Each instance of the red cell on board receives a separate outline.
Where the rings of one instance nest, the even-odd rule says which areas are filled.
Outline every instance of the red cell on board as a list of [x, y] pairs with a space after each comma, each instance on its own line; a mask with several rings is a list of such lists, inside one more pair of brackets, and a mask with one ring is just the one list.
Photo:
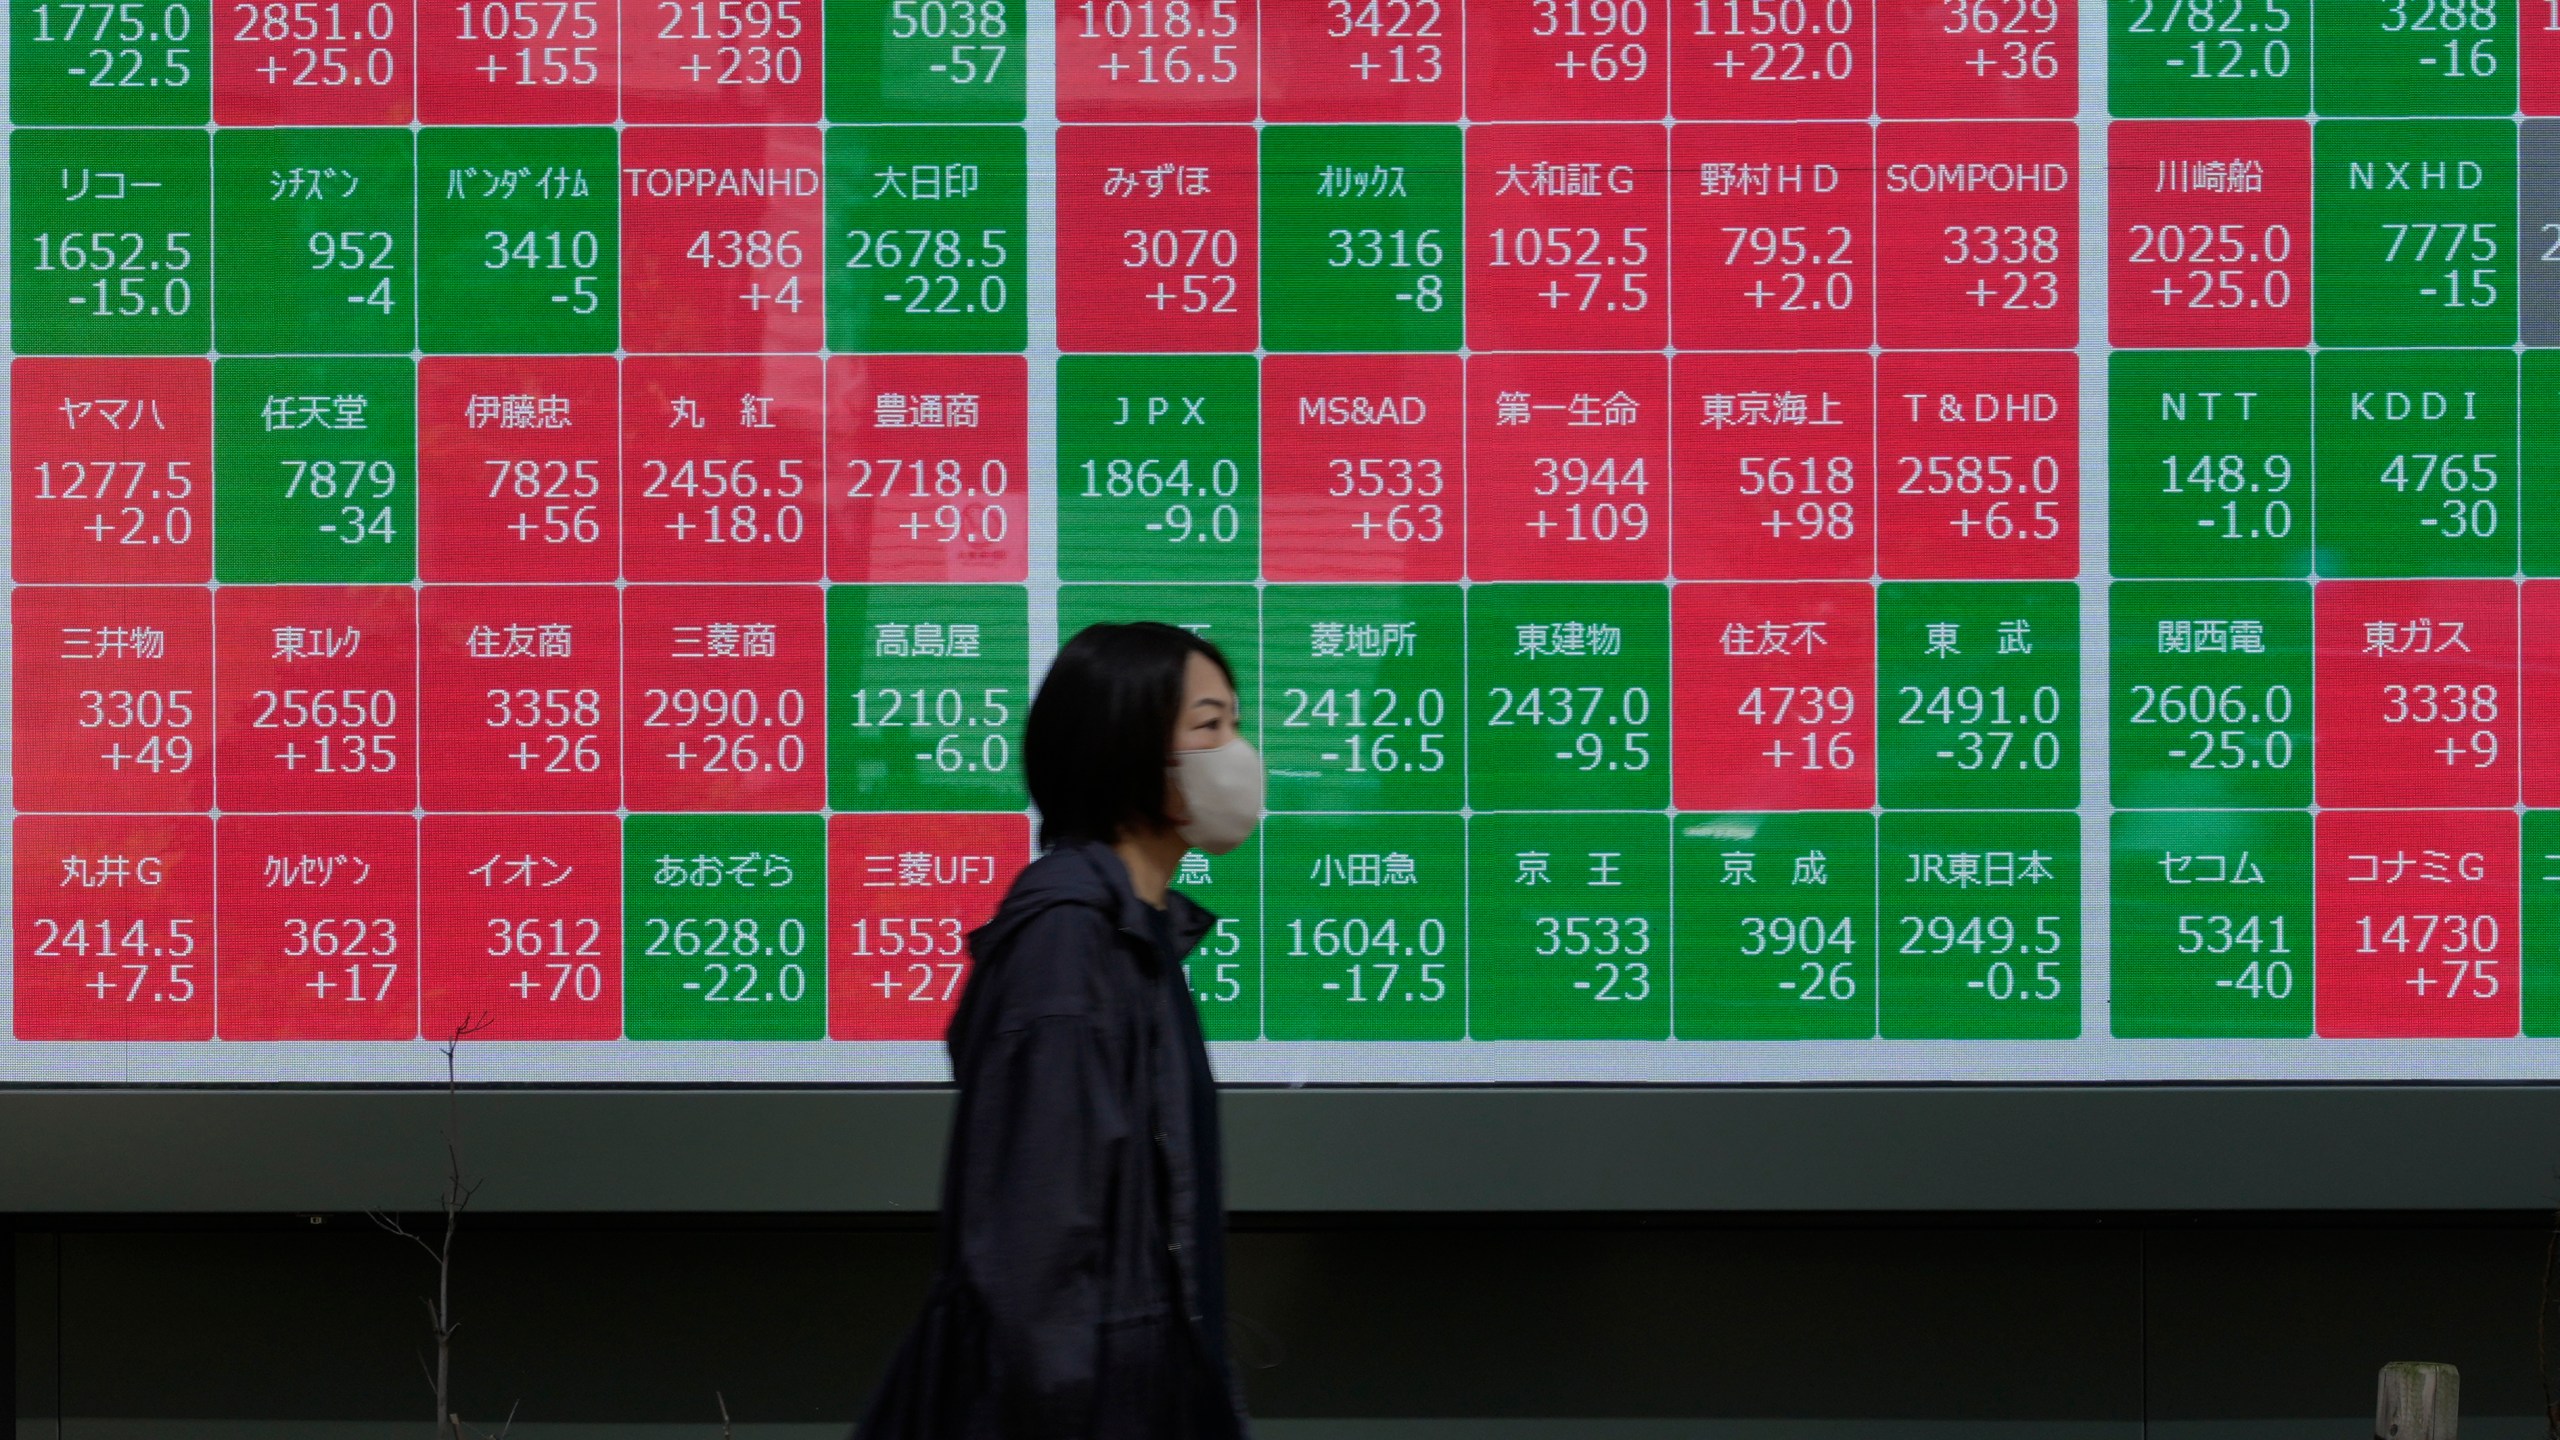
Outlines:
[[1881, 181], [1876, 224], [1878, 338], [1887, 347], [2072, 347], [2078, 337], [2078, 131], [2072, 124], [1886, 125], [1878, 129], [1877, 160]]
[[1673, 113], [1688, 119], [1866, 119], [1873, 107], [1874, 0], [1815, 0], [1793, 5], [1763, 0], [1705, 0], [1672, 11]]
[[820, 809], [825, 789], [826, 638], [820, 590], [814, 586], [633, 586], [624, 592], [624, 805], [635, 811], [792, 811]]
[[221, 982], [218, 1034], [224, 1040], [406, 1040], [418, 1035], [420, 949], [417, 910], [418, 823], [408, 815], [261, 816], [226, 814], [218, 822]]
[[216, 985], [212, 819], [199, 815], [19, 816], [14, 823], [14, 898], [13, 1033], [18, 1040], [137, 1041], [200, 1041], [213, 1039]]
[[622, 1033], [620, 822], [612, 815], [544, 815], [502, 816], [429, 815], [421, 822], [423, 1034], [437, 1040], [476, 1024], [478, 1040], [613, 1040]]
[[696, 124], [812, 123], [822, 118], [822, 0], [647, 0], [624, 5], [621, 20], [621, 114], [629, 123]]
[[1062, 122], [1247, 122], [1256, 118], [1258, 9], [1255, 0], [1059, 0], [1055, 22], [1057, 115]]
[[1468, 574], [1472, 580], [1661, 580], [1669, 574], [1668, 358], [1660, 355], [1479, 354], [1468, 358]]
[[1636, 0], [1460, 0], [1465, 10], [1468, 117], [1476, 121], [1558, 120], [1663, 120], [1669, 115], [1668, 19], [1673, 7]]
[[1673, 589], [1674, 803], [1683, 810], [1754, 811], [1866, 808], [1874, 799], [1875, 596], [1865, 582], [1805, 583], [1684, 584]]
[[2110, 336], [2116, 346], [2297, 347], [2310, 342], [2311, 126], [2309, 121], [2118, 122], [2110, 126]]
[[2080, 450], [2078, 357], [2071, 352], [1941, 353], [1888, 352], [1877, 359], [1877, 570], [1888, 579], [2066, 579], [2079, 574]]
[[822, 134], [814, 127], [633, 128], [622, 132], [622, 335], [629, 350], [668, 352], [814, 352], [822, 348], [825, 223], [821, 196]]
[[1058, 132], [1057, 226], [1058, 344], [1067, 351], [1167, 353], [1252, 350], [1258, 331], [1258, 166], [1256, 134], [1244, 125], [1131, 128], [1069, 127]]
[[1263, 570], [1274, 581], [1365, 583], [1455, 582], [1464, 572], [1465, 517], [1462, 360], [1453, 354], [1377, 355], [1272, 355], [1262, 364]]
[[417, 673], [415, 592], [408, 586], [231, 586], [215, 593], [217, 687], [214, 713], [218, 802], [225, 812], [410, 811], [416, 804]]
[[989, 920], [1031, 852], [1028, 818], [1018, 814], [838, 814], [829, 821], [830, 918], [829, 1035], [838, 1040], [941, 1040], [969, 971], [968, 932]]
[[1672, 144], [1674, 338], [1682, 349], [1783, 350], [1867, 347], [1873, 335], [1873, 142], [1869, 125], [1853, 124], [1675, 126]]
[[619, 804], [621, 770], [619, 601], [616, 589], [608, 586], [428, 586], [422, 593], [419, 620], [421, 727], [420, 743], [421, 804], [430, 811], [611, 811]]
[[1876, 48], [1876, 108], [1887, 119], [2071, 117], [2079, 110], [2078, 5], [2075, 0], [1935, 0], [1880, 7]]
[[2520, 723], [2522, 752], [2520, 759], [2523, 804], [2537, 808], [2560, 806], [2560, 580], [2528, 580], [2521, 585]]
[[623, 575], [632, 580], [816, 581], [824, 567], [824, 369], [816, 356], [631, 357], [623, 361]]
[[412, 0], [340, 0], [336, 3], [259, 3], [214, 7], [211, 41], [214, 121], [223, 126], [398, 125], [412, 119], [414, 21]]
[[417, 94], [420, 121], [429, 125], [609, 124], [617, 118], [618, 0], [541, 0], [537, 3], [509, 3], [505, 0], [449, 0], [427, 5], [420, 17]]
[[12, 573], [20, 583], [187, 583], [211, 578], [211, 364], [203, 358], [21, 358], [12, 362], [10, 431], [13, 457]]
[[2324, 807], [2513, 806], [2518, 798], [2517, 728], [2518, 698], [2517, 589], [2507, 580], [2329, 581], [2315, 585], [2315, 800]]
[[1664, 284], [1671, 260], [1665, 233], [1667, 137], [1662, 125], [1476, 125], [1467, 130], [1467, 342], [1477, 350], [1532, 349], [1580, 350], [1655, 349], [1667, 343], [1669, 306]]
[[2520, 109], [2530, 116], [2560, 115], [2560, 15], [2553, 15], [2547, 6], [2537, 15], [2529, 12], [2520, 20], [2518, 38]]
[[609, 357], [430, 357], [419, 363], [418, 412], [421, 487], [419, 565], [427, 582], [610, 582], [619, 574], [620, 528], [617, 364]]
[[837, 582], [1020, 582], [1028, 575], [1027, 363], [1020, 355], [946, 356], [836, 355], [827, 361], [827, 446], [832, 472], [828, 502], [828, 574]]
[[1864, 579], [1875, 573], [1874, 363], [1862, 352], [1843, 353], [1681, 354], [1674, 361], [1671, 419], [1676, 527], [1672, 558], [1675, 575], [1685, 579]]
[[1261, 112], [1270, 123], [1455, 122], [1462, 112], [1463, 0], [1330, 0], [1326, 5], [1280, 4], [1262, 17]]
[[2519, 818], [2512, 810], [2322, 811], [2316, 815], [2316, 1029], [2324, 1038], [2504, 1037], [2520, 1028], [2519, 905]]
[[19, 587], [12, 594], [14, 799], [20, 811], [186, 812], [210, 809], [213, 801], [213, 593], [200, 587], [75, 588]]

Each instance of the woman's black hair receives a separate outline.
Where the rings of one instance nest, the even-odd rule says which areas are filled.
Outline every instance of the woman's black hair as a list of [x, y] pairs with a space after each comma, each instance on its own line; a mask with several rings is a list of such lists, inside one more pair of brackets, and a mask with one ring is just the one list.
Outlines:
[[1090, 625], [1061, 647], [1030, 707], [1023, 744], [1024, 775], [1039, 816], [1042, 848], [1079, 841], [1113, 842], [1126, 827], [1167, 824], [1166, 772], [1174, 728], [1181, 709], [1189, 657], [1206, 655], [1233, 684], [1233, 669], [1216, 645], [1185, 629], [1156, 622]]

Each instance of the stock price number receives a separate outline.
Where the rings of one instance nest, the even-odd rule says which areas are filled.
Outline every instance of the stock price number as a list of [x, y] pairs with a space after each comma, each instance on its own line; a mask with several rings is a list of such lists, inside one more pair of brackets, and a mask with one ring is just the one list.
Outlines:
[[2286, 917], [2279, 915], [2180, 914], [2176, 920], [2178, 954], [2222, 957], [2248, 957], [2238, 973], [2215, 977], [2213, 986], [2256, 1000], [2285, 1000], [2292, 994], [2295, 976], [2290, 960], [2280, 958], [2290, 954]]
[[982, 228], [973, 242], [957, 229], [916, 228], [846, 231], [849, 248], [845, 269], [891, 272], [892, 289], [882, 293], [881, 302], [909, 314], [928, 315], [1002, 313], [1010, 306], [1009, 288], [1001, 270], [1010, 259], [1009, 231], [996, 227]]
[[747, 687], [650, 688], [643, 694], [647, 710], [643, 726], [685, 731], [663, 755], [681, 771], [706, 774], [753, 774], [798, 773], [807, 763], [807, 743], [797, 730], [806, 718], [806, 698], [799, 689], [781, 689], [768, 701], [761, 692]]
[[2295, 753], [2295, 737], [2284, 728], [2269, 728], [2253, 736], [2255, 727], [2283, 727], [2292, 721], [2296, 701], [2289, 685], [2266, 685], [2253, 697], [2244, 684], [2137, 684], [2128, 690], [2134, 706], [2128, 724], [2187, 728], [2184, 747], [2167, 751], [2168, 758], [2184, 761], [2191, 770], [2288, 769]]
[[[2170, 455], [2162, 457], [2165, 494], [2172, 496], [2279, 496], [2291, 487], [2295, 465], [2289, 456], [2271, 453], [2259, 458], [2254, 470], [2247, 456], [2236, 454]], [[2215, 538], [2231, 540], [2288, 537], [2294, 525], [2290, 501], [2275, 497], [2251, 503], [2231, 497], [2195, 523]]]
[[193, 689], [112, 689], [85, 689], [79, 692], [77, 724], [80, 729], [107, 732], [113, 737], [100, 755], [110, 770], [121, 773], [127, 766], [156, 775], [188, 773], [194, 761], [193, 740], [181, 732], [194, 725]]
[[312, 774], [382, 774], [397, 771], [399, 760], [395, 744], [399, 710], [398, 695], [390, 689], [339, 688], [335, 689], [262, 689], [255, 692], [253, 728], [294, 732], [274, 757], [290, 772], [301, 773], [301, 765], [309, 761]]
[[1776, 981], [1776, 988], [1805, 1003], [1832, 1003], [1853, 1001], [1859, 996], [1859, 974], [1854, 956], [1857, 942], [1852, 917], [1807, 914], [1802, 916], [1741, 916], [1739, 954], [1793, 962], [1792, 978]]
[[878, 980], [870, 983], [886, 1000], [919, 1003], [947, 1003], [955, 997], [967, 970], [965, 928], [957, 917], [857, 917], [847, 925], [851, 956], [885, 962]]
[[1361, 39], [1386, 42], [1382, 57], [1365, 48], [1348, 65], [1364, 83], [1381, 79], [1388, 83], [1437, 83], [1443, 74], [1443, 0], [1326, 0], [1329, 17], [1327, 35], [1334, 39]]
[[1700, 37], [1723, 37], [1740, 45], [1728, 44], [1720, 59], [1707, 63], [1729, 79], [1740, 77], [1754, 82], [1843, 81], [1855, 74], [1855, 49], [1847, 37], [1855, 33], [1854, 0], [1695, 0], [1697, 19], [1693, 34]]
[[807, 950], [807, 923], [796, 916], [769, 922], [756, 916], [715, 917], [650, 917], [646, 922], [645, 952], [649, 957], [702, 958], [701, 979], [682, 982], [680, 988], [708, 1003], [794, 1003], [807, 996], [807, 972], [800, 958]]
[[[1934, 752], [1937, 759], [1951, 761], [1961, 771], [2051, 771], [2061, 765], [2063, 743], [2056, 727], [2062, 719], [2062, 697], [2058, 686], [2037, 685], [2021, 704], [2013, 702], [2009, 687], [1968, 685], [1929, 687], [1906, 685], [1898, 689], [1905, 706], [1896, 722], [1903, 725], [1952, 727], [1951, 747]], [[2018, 744], [2023, 730], [2033, 727], [2023, 747]]]
[[1850, 455], [1804, 456], [1741, 456], [1737, 461], [1739, 495], [1767, 500], [1770, 510], [1759, 526], [1778, 539], [1846, 541], [1857, 535], [1855, 503], [1842, 497], [1856, 493], [1856, 459]]
[[[2432, 751], [2447, 767], [2485, 769], [2497, 763], [2501, 740], [2492, 725], [2498, 720], [2501, 702], [2498, 686], [2487, 684], [2393, 683], [2383, 686], [2381, 720], [2385, 725], [2445, 726], [2445, 740]], [[2474, 726], [2467, 735], [2461, 733], [2464, 726]]]
[[1319, 753], [1319, 761], [1340, 764], [1347, 774], [1438, 773], [1444, 766], [1446, 696], [1438, 687], [1423, 688], [1408, 698], [1389, 687], [1290, 688], [1283, 695], [1288, 710], [1281, 722], [1284, 728], [1314, 728], [1341, 732], [1342, 749]]
[[[1493, 711], [1485, 723], [1493, 727], [1528, 726], [1574, 731], [1553, 757], [1580, 772], [1646, 770], [1651, 764], [1649, 721], [1653, 695], [1642, 686], [1623, 686], [1612, 700], [1605, 685], [1515, 687], [1496, 685], [1486, 692]], [[1609, 733], [1615, 732], [1617, 744], [1609, 744]]]
[[1445, 961], [1438, 959], [1446, 950], [1447, 926], [1440, 918], [1430, 917], [1408, 924], [1395, 918], [1295, 918], [1287, 921], [1290, 957], [1334, 958], [1350, 961], [1340, 969], [1344, 979], [1321, 982], [1320, 989], [1351, 1003], [1437, 1003], [1449, 995]]
[[1536, 935], [1534, 950], [1541, 957], [1588, 958], [1591, 964], [1591, 976], [1572, 982], [1573, 989], [1596, 1002], [1643, 1002], [1654, 994], [1649, 956], [1652, 948], [1651, 918], [1640, 916], [1532, 916], [1531, 923]]
[[1003, 732], [1011, 721], [1010, 687], [984, 687], [974, 703], [960, 687], [894, 687], [861, 687], [850, 692], [851, 726], [858, 731], [904, 728], [919, 741], [934, 729], [942, 732], [927, 749], [914, 752], [914, 760], [940, 774], [989, 774], [1006, 772], [1011, 762], [1009, 737]]

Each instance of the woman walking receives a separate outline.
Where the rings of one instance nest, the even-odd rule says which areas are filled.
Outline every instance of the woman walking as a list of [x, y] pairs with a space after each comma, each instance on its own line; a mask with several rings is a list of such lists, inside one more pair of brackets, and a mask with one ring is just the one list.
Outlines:
[[994, 919], [970, 936], [973, 969], [946, 1037], [960, 1095], [943, 1180], [939, 1269], [925, 1312], [900, 1350], [856, 1435], [864, 1440], [1241, 1440], [1247, 1428], [1225, 1347], [1224, 1195], [1214, 1083], [1183, 960], [1215, 919], [1167, 884], [1189, 848], [1224, 853], [1244, 841], [1262, 813], [1262, 763], [1241, 735], [1233, 673], [1216, 647], [1178, 627], [1144, 623], [1089, 627], [1063, 647], [1030, 708], [1022, 755], [1045, 854], [1021, 873]]

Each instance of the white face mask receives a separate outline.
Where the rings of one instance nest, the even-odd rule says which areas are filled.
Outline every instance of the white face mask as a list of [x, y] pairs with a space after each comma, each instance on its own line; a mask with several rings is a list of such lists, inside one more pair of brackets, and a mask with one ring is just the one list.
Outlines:
[[1262, 814], [1265, 782], [1262, 760], [1249, 743], [1239, 738], [1214, 748], [1176, 751], [1167, 779], [1180, 795], [1190, 818], [1176, 831], [1185, 841], [1214, 856], [1233, 851], [1251, 833]]

